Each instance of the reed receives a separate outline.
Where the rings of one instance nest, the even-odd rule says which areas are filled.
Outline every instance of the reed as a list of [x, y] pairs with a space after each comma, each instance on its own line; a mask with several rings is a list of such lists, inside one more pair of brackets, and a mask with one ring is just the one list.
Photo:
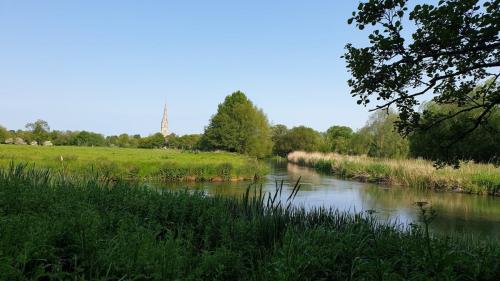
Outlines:
[[302, 209], [291, 207], [289, 203], [300, 190], [300, 184], [296, 184], [291, 196], [279, 200], [283, 184], [277, 183], [275, 193], [263, 193], [257, 184], [249, 187], [243, 198], [210, 197], [198, 192], [173, 192], [155, 189], [143, 184], [105, 179], [98, 174], [91, 176], [65, 176], [49, 170], [35, 169], [22, 165], [0, 168], [0, 280], [289, 280], [495, 280], [500, 274], [500, 247], [497, 241], [468, 240], [458, 237], [427, 237], [423, 227], [414, 226], [403, 231], [398, 225], [379, 223], [371, 213], [349, 214], [322, 208], [307, 212]]
[[312, 153], [298, 151], [288, 154], [288, 161], [297, 164], [314, 168], [327, 173], [332, 173], [345, 178], [367, 182], [381, 183], [393, 185], [398, 185], [442, 191], [449, 191], [482, 194], [500, 195], [500, 168], [490, 164], [480, 164], [472, 162], [463, 162], [458, 169], [448, 167], [437, 169], [433, 166], [432, 162], [421, 159], [389, 159], [373, 158], [365, 156], [350, 156], [331, 153], [327, 154], [323, 153]]

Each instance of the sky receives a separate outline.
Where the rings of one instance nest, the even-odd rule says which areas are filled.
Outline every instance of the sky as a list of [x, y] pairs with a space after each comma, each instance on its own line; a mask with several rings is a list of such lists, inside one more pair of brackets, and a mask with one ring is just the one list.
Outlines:
[[332, 125], [345, 125], [356, 129], [363, 126], [369, 115], [368, 109], [356, 104], [356, 100], [350, 96], [347, 81], [349, 77], [342, 55], [346, 44], [350, 42], [357, 46], [366, 45], [368, 34], [346, 24], [347, 19], [356, 8], [359, 1], [281, 1], [192, 1], [188, 0], [178, 1], [50, 1], [0, 0], [0, 124], [9, 129], [22, 129], [26, 123], [39, 119], [46, 120], [53, 130], [88, 130], [108, 135], [124, 133], [147, 135], [159, 131], [164, 102], [168, 104], [170, 131], [179, 135], [202, 132], [224, 97], [238, 90], [243, 91], [258, 107], [263, 109], [272, 124], [284, 124], [290, 127], [304, 125], [323, 132]]

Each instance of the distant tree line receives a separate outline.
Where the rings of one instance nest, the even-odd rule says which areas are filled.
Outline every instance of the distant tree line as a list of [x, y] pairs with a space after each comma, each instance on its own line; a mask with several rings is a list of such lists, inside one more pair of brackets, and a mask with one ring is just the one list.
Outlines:
[[[27, 143], [36, 142], [40, 144], [48, 140], [54, 145], [97, 146], [111, 146], [129, 148], [167, 148], [191, 150], [221, 150], [245, 154], [260, 158], [276, 155], [286, 157], [288, 153], [298, 150], [328, 152], [353, 155], [366, 155], [374, 157], [393, 158], [421, 157], [426, 159], [435, 160], [454, 157], [461, 160], [474, 160], [480, 162], [499, 162], [500, 149], [500, 109], [495, 107], [486, 121], [480, 124], [479, 128], [459, 141], [451, 149], [441, 141], [462, 128], [468, 127], [473, 117], [482, 112], [472, 110], [454, 117], [440, 120], [439, 116], [452, 114], [461, 110], [457, 105], [446, 105], [428, 102], [422, 109], [423, 123], [434, 124], [425, 130], [416, 131], [404, 138], [394, 129], [399, 119], [398, 113], [391, 110], [373, 112], [365, 126], [357, 130], [344, 126], [331, 126], [325, 133], [303, 126], [289, 128], [280, 124], [271, 126], [264, 112], [253, 104], [243, 93], [238, 91], [228, 96], [218, 107], [217, 113], [213, 115], [203, 134], [196, 134], [180, 136], [173, 134], [166, 137], [159, 133], [144, 137], [125, 134], [105, 137], [101, 134], [85, 131], [51, 131], [47, 122], [40, 120], [26, 124], [26, 130], [8, 131], [0, 126], [0, 142], [4, 143], [19, 137]], [[470, 95], [472, 100], [475, 96], [473, 91]]]
[[133, 135], [125, 134], [106, 136], [98, 133], [86, 131], [67, 131], [51, 130], [47, 122], [43, 120], [38, 120], [34, 122], [26, 124], [26, 130], [8, 130], [0, 125], [0, 143], [25, 144], [35, 144], [40, 145], [47, 144], [59, 146], [80, 146], [101, 147], [106, 146], [128, 148], [158, 148], [167, 147], [177, 149], [186, 149], [191, 150], [198, 149], [197, 145], [202, 135], [191, 135], [179, 136], [172, 134], [165, 138], [162, 134], [158, 133], [148, 136]]

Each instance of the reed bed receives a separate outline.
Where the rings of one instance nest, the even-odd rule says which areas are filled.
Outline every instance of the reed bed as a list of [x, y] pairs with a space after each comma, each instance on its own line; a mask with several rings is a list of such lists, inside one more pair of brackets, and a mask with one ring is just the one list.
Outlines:
[[7, 168], [0, 168], [0, 280], [288, 280], [495, 280], [500, 274], [500, 247], [497, 242], [427, 236], [424, 226], [414, 225], [404, 231], [395, 224], [381, 224], [369, 213], [352, 215], [329, 209], [318, 209], [308, 212], [292, 207], [289, 203], [301, 189], [297, 183], [291, 196], [285, 200], [278, 200], [283, 184], [278, 184], [274, 193], [265, 193], [257, 186], [250, 186], [243, 198], [211, 197], [195, 192], [173, 192], [153, 189], [141, 183], [103, 180], [101, 174], [90, 177], [68, 176], [51, 171], [11, 165]]
[[460, 168], [456, 169], [449, 167], [437, 169], [433, 166], [432, 162], [421, 159], [389, 159], [373, 158], [365, 156], [353, 156], [341, 155], [333, 153], [313, 153], [298, 151], [288, 154], [288, 161], [297, 164], [314, 168], [327, 173], [332, 173], [341, 177], [367, 182], [381, 183], [393, 185], [398, 185], [443, 191], [450, 191], [477, 194], [483, 194], [500, 195], [500, 168], [490, 164], [479, 164], [471, 162], [467, 162], [461, 163]]

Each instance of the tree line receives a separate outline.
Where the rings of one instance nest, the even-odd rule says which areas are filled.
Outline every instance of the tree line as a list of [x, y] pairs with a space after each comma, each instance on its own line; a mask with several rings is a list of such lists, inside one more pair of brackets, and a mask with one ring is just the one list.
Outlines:
[[[451, 155], [461, 160], [474, 160], [480, 162], [497, 162], [500, 154], [500, 134], [496, 133], [500, 130], [500, 108], [494, 108], [491, 117], [476, 130], [456, 143], [452, 149], [442, 146], [442, 140], [447, 138], [461, 127], [467, 127], [472, 117], [481, 112], [472, 110], [465, 114], [458, 115], [454, 118], [448, 118], [425, 130], [417, 131], [404, 138], [394, 129], [399, 119], [398, 113], [392, 110], [378, 111], [372, 114], [364, 126], [357, 130], [344, 126], [334, 125], [324, 132], [319, 132], [311, 128], [303, 126], [289, 128], [282, 124], [270, 125], [265, 113], [251, 102], [244, 93], [238, 91], [226, 97], [218, 107], [217, 113], [213, 115], [203, 134], [196, 134], [179, 136], [172, 134], [165, 138], [159, 133], [144, 137], [125, 134], [109, 136], [87, 131], [51, 131], [47, 122], [40, 120], [26, 124], [26, 130], [8, 131], [0, 126], [0, 142], [4, 143], [10, 139], [21, 138], [27, 143], [34, 142], [41, 144], [48, 139], [53, 145], [98, 146], [112, 146], [128, 148], [160, 148], [164, 147], [177, 149], [214, 151], [221, 150], [245, 154], [261, 158], [275, 155], [286, 157], [288, 153], [298, 150], [328, 152], [353, 155], [366, 155], [374, 157], [395, 158], [421, 157], [432, 160], [447, 158]], [[461, 110], [457, 105], [444, 105], [431, 102], [424, 105], [422, 109], [424, 118], [432, 119], [439, 115]]]
[[177, 149], [186, 149], [190, 150], [197, 149], [197, 144], [201, 136], [196, 134], [180, 136], [171, 133], [166, 139], [160, 132], [149, 136], [142, 136], [138, 134], [133, 135], [125, 134], [106, 136], [102, 134], [88, 131], [72, 131], [68, 130], [64, 131], [55, 130], [51, 130], [47, 122], [43, 120], [36, 120], [35, 122], [26, 124], [25, 130], [8, 130], [4, 127], [0, 126], [0, 143], [15, 144], [26, 144], [68, 146], [78, 146], [101, 147], [106, 146], [128, 148], [156, 148], [167, 147]]
[[[468, 127], [476, 115], [481, 114], [481, 109], [471, 110], [464, 114], [458, 114], [452, 118], [448, 116], [454, 112], [461, 112], [461, 106], [454, 104], [443, 104], [432, 102], [424, 104], [421, 108], [423, 124], [434, 124], [423, 130], [417, 130], [404, 137], [396, 129], [400, 119], [399, 113], [391, 108], [374, 112], [369, 118], [365, 126], [356, 131], [346, 126], [332, 126], [325, 132], [319, 132], [311, 128], [301, 126], [290, 128], [280, 124], [271, 126], [262, 110], [256, 107], [243, 93], [238, 91], [227, 97], [223, 103], [219, 105], [218, 111], [212, 118], [209, 125], [200, 139], [199, 148], [207, 150], [225, 150], [247, 154], [259, 157], [265, 157], [271, 155], [278, 155], [284, 157], [289, 153], [297, 150], [310, 151], [331, 152], [354, 155], [366, 155], [374, 157], [391, 158], [397, 158], [420, 157], [431, 160], [448, 159], [455, 158], [459, 160], [474, 160], [480, 162], [491, 162], [498, 163], [500, 154], [500, 109], [496, 107], [492, 109], [489, 118], [480, 124], [478, 129], [459, 140], [451, 147], [443, 142], [462, 128]], [[448, 117], [437, 122], [436, 118], [444, 115]], [[472, 90], [470, 97], [475, 99], [476, 94]]]

